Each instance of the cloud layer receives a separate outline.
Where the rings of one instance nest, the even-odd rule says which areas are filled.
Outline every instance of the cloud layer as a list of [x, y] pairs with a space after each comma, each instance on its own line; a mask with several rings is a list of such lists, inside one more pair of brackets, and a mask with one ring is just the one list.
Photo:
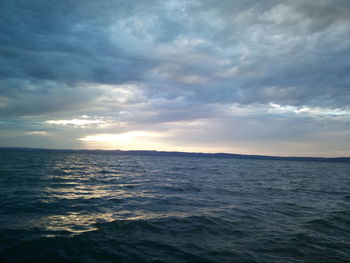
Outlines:
[[[266, 0], [218, 1], [106, 1], [0, 1], [0, 146], [19, 146], [67, 148], [93, 147], [116, 148], [147, 148], [208, 151], [218, 151], [291, 155], [350, 155], [350, 106], [350, 2], [346, 0], [309, 1], [305, 0], [281, 1]], [[92, 146], [87, 139], [108, 134], [104, 138], [122, 138], [118, 134], [138, 134], [137, 131], [154, 135], [134, 137], [134, 144], [124, 145], [122, 141], [111, 140], [102, 145], [98, 138]]]

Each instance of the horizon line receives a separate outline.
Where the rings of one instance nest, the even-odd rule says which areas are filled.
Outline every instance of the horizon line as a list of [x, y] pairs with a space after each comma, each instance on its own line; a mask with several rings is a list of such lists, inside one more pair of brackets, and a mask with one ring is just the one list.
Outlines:
[[213, 157], [217, 157], [220, 155], [226, 155], [227, 158], [231, 157], [245, 157], [249, 158], [250, 157], [278, 159], [294, 159], [325, 160], [348, 159], [350, 160], [350, 156], [323, 157], [319, 156], [287, 156], [256, 154], [244, 154], [236, 153], [216, 152], [212, 153], [206, 152], [195, 152], [160, 150], [137, 150], [105, 149], [83, 149], [61, 148], [52, 148], [30, 147], [12, 147], [0, 146], [0, 150], [7, 150], [5, 149], [12, 150], [10, 149], [17, 150], [37, 150], [60, 151], [83, 151], [92, 152], [96, 151], [111, 152], [133, 153], [138, 152], [160, 153], [169, 154], [173, 153], [176, 154], [185, 154], [189, 155], [191, 154], [200, 156], [201, 155], [210, 155]]

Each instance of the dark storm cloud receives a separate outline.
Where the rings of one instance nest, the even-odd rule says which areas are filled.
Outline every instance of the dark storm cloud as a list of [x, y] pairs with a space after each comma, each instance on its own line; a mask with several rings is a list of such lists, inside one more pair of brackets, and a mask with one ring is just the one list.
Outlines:
[[[112, 84], [148, 80], [161, 93], [162, 86], [168, 86], [183, 90], [192, 89], [196, 99], [200, 99], [204, 103], [211, 102], [266, 103], [272, 102], [291, 105], [325, 104], [334, 107], [343, 107], [347, 103], [340, 99], [348, 96], [349, 74], [347, 69], [350, 59], [348, 32], [350, 5], [348, 1], [324, 1], [320, 2], [298, 1], [180, 1], [167, 3], [151, 1], [140, 2], [126, 1], [33, 1], [1, 1], [1, 32], [1, 77], [27, 79], [31, 81], [46, 80], [61, 82], [73, 86], [78, 82], [108, 83]], [[148, 79], [148, 74], [163, 64], [171, 62], [174, 66], [157, 79]]]
[[[260, 103], [272, 102], [296, 105], [324, 105], [336, 107], [346, 106], [346, 100], [340, 98], [349, 98], [349, 73], [347, 69], [349, 62], [349, 15], [350, 5], [348, 1], [322, 1], [322, 3], [306, 1], [220, 1], [219, 3], [207, 1], [209, 8], [205, 9], [209, 14], [210, 18], [218, 20], [218, 29], [211, 39], [215, 43], [223, 50], [232, 55], [227, 57], [232, 62], [225, 67], [220, 68], [222, 75], [226, 76], [226, 80], [216, 80], [218, 99], [227, 98], [243, 103], [262, 102]], [[264, 94], [264, 89], [273, 89], [276, 91], [268, 95]], [[215, 89], [208, 89], [203, 92], [211, 95], [215, 93]], [[286, 89], [290, 91], [286, 99], [281, 95]], [[205, 3], [201, 8], [206, 7]]]

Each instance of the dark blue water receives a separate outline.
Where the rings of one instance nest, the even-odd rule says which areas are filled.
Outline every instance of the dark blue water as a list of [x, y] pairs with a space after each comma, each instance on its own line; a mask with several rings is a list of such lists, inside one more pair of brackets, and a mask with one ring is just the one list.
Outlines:
[[168, 157], [122, 156], [99, 154], [24, 152], [0, 152], [0, 262], [350, 262], [350, 163], [329, 163], [278, 161]]

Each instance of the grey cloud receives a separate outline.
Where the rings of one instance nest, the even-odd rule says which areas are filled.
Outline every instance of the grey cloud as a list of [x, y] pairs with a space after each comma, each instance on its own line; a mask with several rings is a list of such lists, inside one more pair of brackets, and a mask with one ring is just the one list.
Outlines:
[[[1, 41], [2, 45], [0, 52], [3, 58], [3, 64], [7, 65], [3, 77], [11, 76], [16, 77], [38, 78], [70, 82], [79, 81], [106, 82], [118, 83], [138, 78], [144, 67], [149, 67], [150, 62], [146, 63], [141, 59], [124, 54], [121, 48], [112, 44], [108, 33], [104, 30], [115, 16], [125, 16], [127, 12], [127, 7], [118, 9], [119, 5], [125, 4], [111, 1], [108, 5], [95, 6], [92, 1], [54, 1], [49, 3], [44, 1], [8, 1], [1, 4]], [[120, 69], [124, 69], [122, 73]]]
[[[347, 1], [324, 1], [318, 4], [305, 1], [221, 1], [217, 3], [213, 1], [189, 2], [177, 1], [175, 7], [163, 2], [149, 1], [138, 3], [131, 1], [102, 1], [99, 5], [94, 1], [56, 1], [48, 3], [44, 1], [2, 1], [1, 54], [3, 67], [0, 71], [3, 77], [38, 79], [50, 80], [72, 84], [76, 82], [119, 83], [134, 81], [151, 83], [152, 89], [156, 88], [161, 95], [164, 86], [184, 91], [188, 89], [188, 85], [194, 85], [193, 92], [204, 103], [225, 100], [241, 103], [290, 103], [294, 105], [325, 104], [342, 107], [345, 103], [339, 103], [337, 94], [348, 95], [349, 73], [345, 70], [349, 62], [349, 40], [337, 41], [341, 37], [345, 38], [349, 31], [345, 26], [349, 24], [348, 15], [349, 5]], [[263, 95], [265, 88], [278, 87], [282, 90], [291, 87], [297, 92], [290, 93], [287, 100], [283, 100], [281, 94], [269, 98]], [[179, 69], [171, 69], [155, 78], [148, 75], [160, 65], [169, 62], [177, 65]], [[216, 77], [224, 72], [247, 64], [245, 71], [238, 71], [229, 80]], [[206, 41], [197, 45], [190, 42], [197, 39]], [[184, 44], [177, 42], [182, 39], [189, 42]], [[292, 23], [286, 23], [292, 18]], [[226, 60], [228, 65], [222, 64]]]
[[55, 113], [75, 111], [77, 113], [84, 110], [93, 108], [92, 104], [100, 94], [99, 90], [91, 88], [81, 87], [76, 87], [72, 88], [64, 83], [59, 83], [51, 81], [34, 81], [34, 82], [16, 79], [0, 80], [0, 84], [3, 89], [0, 98], [3, 98], [3, 105], [0, 104], [0, 116], [4, 117], [27, 116], [51, 114]]
[[[0, 2], [0, 117], [8, 120], [25, 116], [36, 117], [39, 124], [46, 119], [59, 118], [67, 119], [84, 114], [109, 117], [115, 122], [122, 121], [128, 123], [128, 127], [111, 126], [104, 131], [151, 128], [173, 123], [200, 120], [217, 120], [212, 124], [218, 128], [210, 135], [214, 140], [219, 133], [229, 140], [245, 140], [244, 136], [258, 140], [269, 140], [269, 134], [278, 138], [277, 130], [284, 131], [289, 126], [301, 126], [281, 136], [281, 140], [304, 138], [305, 134], [321, 128], [334, 134], [345, 129], [345, 122], [332, 116], [333, 124], [318, 117], [309, 124], [300, 117], [283, 114], [283, 121], [267, 111], [250, 119], [246, 115], [240, 122], [233, 116], [227, 116], [223, 109], [233, 104], [243, 108], [272, 103], [300, 107], [304, 106], [348, 110], [350, 98], [350, 2], [346, 0], [324, 1], [291, 0], [281, 1], [272, 0], [172, 1], [111, 1], [43, 1], [5, 0]], [[234, 138], [229, 133], [235, 123], [242, 127]], [[36, 125], [27, 129], [14, 124], [20, 130], [41, 130]], [[130, 93], [117, 92], [120, 84]], [[261, 128], [268, 123], [275, 129]], [[90, 127], [83, 134], [96, 131]], [[105, 89], [101, 89], [100, 85], [110, 85]], [[333, 131], [328, 125], [339, 128]], [[255, 130], [260, 130], [260, 137], [256, 134]]]

